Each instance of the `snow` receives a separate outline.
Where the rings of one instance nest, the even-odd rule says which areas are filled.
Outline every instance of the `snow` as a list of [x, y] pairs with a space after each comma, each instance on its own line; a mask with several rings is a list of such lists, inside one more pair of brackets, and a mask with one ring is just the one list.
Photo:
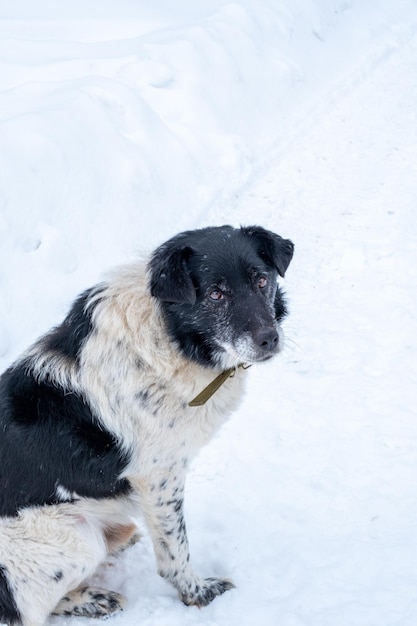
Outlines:
[[[15, 0], [0, 8], [0, 365], [4, 368], [36, 337], [61, 319], [73, 297], [115, 264], [126, 262], [180, 230], [212, 224], [259, 223], [295, 241], [297, 251], [284, 283], [292, 312], [286, 324], [286, 351], [275, 363], [251, 368], [249, 389], [241, 408], [194, 463], [187, 485], [186, 516], [194, 566], [204, 575], [232, 576], [237, 587], [200, 611], [183, 606], [170, 586], [157, 576], [149, 537], [107, 564], [96, 580], [128, 596], [127, 609], [112, 622], [121, 626], [254, 626], [415, 626], [417, 618], [416, 569], [417, 551], [417, 422], [415, 418], [416, 360], [416, 300], [417, 60], [417, 14], [414, 0], [281, 0], [202, 1], [76, 0], [65, 4], [48, 0]], [[73, 619], [70, 624], [89, 624], [89, 620]], [[53, 618], [50, 624], [63, 625], [65, 619]]]

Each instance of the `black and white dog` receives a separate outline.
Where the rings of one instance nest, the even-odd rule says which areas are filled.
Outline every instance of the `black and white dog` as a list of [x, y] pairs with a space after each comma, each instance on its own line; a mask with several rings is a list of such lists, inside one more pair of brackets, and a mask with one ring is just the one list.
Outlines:
[[234, 585], [227, 579], [199, 577], [190, 564], [183, 510], [184, 481], [188, 463], [238, 404], [246, 374], [244, 366], [270, 359], [281, 349], [280, 323], [287, 309], [276, 280], [284, 275], [293, 255], [293, 243], [259, 226], [236, 228], [225, 226], [183, 232], [159, 247], [148, 260], [121, 269], [77, 299], [62, 324], [44, 336], [0, 377], [0, 620], [11, 625], [42, 626], [50, 614], [97, 616], [110, 614], [123, 607], [122, 595], [87, 586], [84, 582], [108, 554], [129, 543], [136, 530], [133, 520], [142, 514], [152, 537], [160, 575], [173, 584], [184, 604], [203, 606]]

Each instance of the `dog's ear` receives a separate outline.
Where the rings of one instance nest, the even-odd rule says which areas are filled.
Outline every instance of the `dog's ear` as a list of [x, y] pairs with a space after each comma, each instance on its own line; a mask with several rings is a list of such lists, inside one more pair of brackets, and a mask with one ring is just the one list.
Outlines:
[[195, 304], [196, 299], [196, 291], [188, 269], [187, 262], [193, 253], [193, 250], [188, 246], [172, 247], [174, 246], [164, 244], [154, 252], [149, 265], [150, 273], [150, 289], [152, 296], [166, 302]]
[[241, 227], [242, 232], [252, 240], [260, 257], [269, 265], [276, 268], [280, 276], [284, 277], [286, 271], [293, 256], [294, 248], [292, 241], [285, 239], [274, 233], [259, 226]]

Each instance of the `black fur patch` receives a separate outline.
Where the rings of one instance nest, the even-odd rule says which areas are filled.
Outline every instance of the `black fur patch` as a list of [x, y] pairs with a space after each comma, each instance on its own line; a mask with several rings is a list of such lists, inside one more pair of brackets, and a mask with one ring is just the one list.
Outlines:
[[[65, 357], [72, 359], [77, 359], [84, 342], [92, 331], [92, 317], [95, 307], [100, 301], [99, 294], [104, 288], [104, 284], [84, 291], [75, 301], [68, 314], [62, 323], [45, 336], [43, 340], [43, 346], [46, 351], [53, 351]], [[93, 296], [97, 296], [93, 303], [88, 304]]]
[[20, 509], [30, 505], [54, 504], [62, 500], [57, 493], [58, 486], [82, 496], [101, 498], [129, 493], [129, 482], [118, 479], [128, 461], [112, 436], [98, 423], [86, 401], [79, 395], [67, 393], [47, 383], [38, 383], [26, 370], [23, 363], [6, 371], [0, 379], [0, 515], [12, 516]]
[[8, 582], [7, 573], [4, 567], [0, 565], [0, 621], [4, 621], [9, 624], [16, 624], [20, 622], [21, 618]]

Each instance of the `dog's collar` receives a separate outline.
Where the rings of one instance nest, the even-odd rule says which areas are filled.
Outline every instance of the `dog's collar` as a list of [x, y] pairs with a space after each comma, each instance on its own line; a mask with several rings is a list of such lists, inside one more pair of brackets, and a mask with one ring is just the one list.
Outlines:
[[[234, 367], [226, 370], [222, 372], [197, 395], [194, 399], [189, 402], [188, 406], [192, 407], [196, 407], [204, 405], [216, 392], [225, 382], [228, 378], [234, 376], [238, 367]], [[242, 364], [242, 365], [237, 366], [247, 370], [251, 365]]]

